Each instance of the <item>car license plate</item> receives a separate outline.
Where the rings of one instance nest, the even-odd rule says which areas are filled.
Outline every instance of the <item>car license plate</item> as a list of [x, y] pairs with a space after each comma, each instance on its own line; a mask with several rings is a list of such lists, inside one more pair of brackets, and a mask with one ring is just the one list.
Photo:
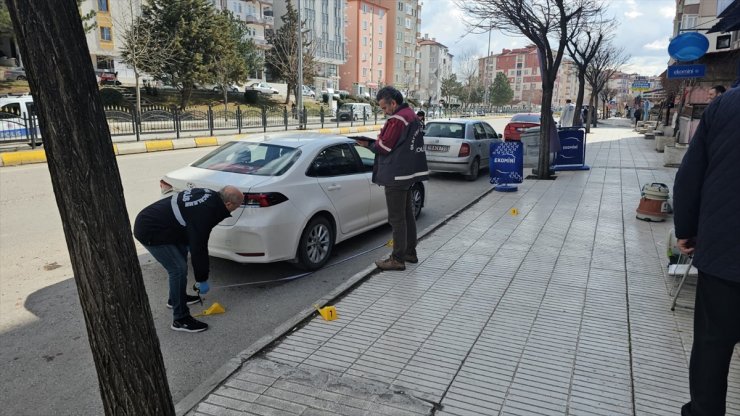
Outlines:
[[449, 146], [441, 145], [427, 145], [426, 147], [428, 151], [447, 151], [449, 148]]

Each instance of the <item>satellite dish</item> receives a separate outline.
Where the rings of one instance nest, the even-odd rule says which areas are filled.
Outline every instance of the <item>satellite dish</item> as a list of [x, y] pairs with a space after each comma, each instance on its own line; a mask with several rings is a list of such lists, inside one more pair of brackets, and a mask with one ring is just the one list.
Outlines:
[[705, 54], [709, 47], [709, 41], [706, 36], [697, 32], [687, 32], [677, 36], [669, 42], [668, 52], [671, 57], [677, 61], [692, 61], [700, 58]]

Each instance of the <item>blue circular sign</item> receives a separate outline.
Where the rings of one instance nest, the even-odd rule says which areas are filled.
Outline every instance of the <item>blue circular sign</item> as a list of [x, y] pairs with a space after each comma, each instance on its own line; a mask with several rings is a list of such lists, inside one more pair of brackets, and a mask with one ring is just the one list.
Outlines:
[[668, 52], [671, 57], [678, 61], [692, 61], [698, 59], [704, 55], [709, 47], [709, 41], [706, 36], [697, 32], [687, 32], [677, 36], [673, 39], [671, 41], [668, 47]]

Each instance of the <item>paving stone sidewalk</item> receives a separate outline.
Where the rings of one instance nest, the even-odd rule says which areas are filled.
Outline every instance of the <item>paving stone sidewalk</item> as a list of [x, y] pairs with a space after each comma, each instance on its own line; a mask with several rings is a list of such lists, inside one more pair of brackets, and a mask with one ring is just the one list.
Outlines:
[[[672, 184], [676, 169], [663, 167], [662, 155], [654, 151], [654, 143], [626, 128], [604, 126], [588, 137], [587, 159], [591, 171], [561, 172], [555, 181], [525, 181], [516, 193], [491, 193], [419, 242], [419, 264], [408, 264], [405, 272], [384, 272], [373, 275], [334, 303], [340, 319], [328, 322], [316, 317], [253, 357], [189, 412], [194, 415], [611, 415], [677, 415], [689, 396], [687, 367], [691, 344], [694, 286], [691, 282], [682, 292], [676, 312], [670, 312], [670, 293], [677, 279], [666, 274], [666, 243], [671, 223], [648, 223], [634, 219], [642, 184], [653, 182]], [[728, 414], [740, 415], [740, 349], [736, 349], [730, 376]]]

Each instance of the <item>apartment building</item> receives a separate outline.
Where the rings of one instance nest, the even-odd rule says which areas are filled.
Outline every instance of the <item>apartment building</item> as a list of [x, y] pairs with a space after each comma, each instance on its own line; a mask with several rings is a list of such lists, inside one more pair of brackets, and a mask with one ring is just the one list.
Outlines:
[[420, 37], [421, 13], [421, 4], [419, 0], [384, 0], [382, 4], [392, 4], [394, 7], [389, 7], [388, 24], [388, 42], [392, 52], [392, 59], [386, 67], [386, 75], [387, 83], [392, 84], [408, 97], [420, 99], [419, 93], [420, 83], [419, 46], [416, 40]]
[[246, 23], [247, 27], [248, 36], [253, 40], [257, 47], [263, 50], [269, 49], [269, 45], [267, 39], [267, 35], [274, 27], [275, 20], [273, 14], [273, 0], [211, 0], [216, 8], [220, 10], [228, 10], [239, 20]]
[[512, 89], [514, 93], [513, 102], [521, 104], [538, 104], [542, 101], [541, 74], [537, 52], [537, 48], [533, 45], [529, 45], [523, 48], [513, 49], [503, 49], [501, 53], [495, 56], [496, 72], [503, 72], [509, 80]]
[[441, 98], [442, 100], [441, 91], [442, 80], [448, 78], [452, 73], [452, 63], [453, 57], [446, 46], [436, 41], [435, 38], [429, 38], [428, 33], [418, 41], [419, 49], [419, 83], [418, 96], [425, 104], [436, 105]]
[[386, 66], [392, 53], [387, 40], [389, 16], [388, 1], [376, 0], [347, 0], [347, 26], [346, 30], [347, 62], [339, 66], [340, 76], [340, 88], [350, 92], [355, 95], [374, 97], [381, 85], [387, 84], [386, 77], [387, 73]]
[[497, 70], [497, 55], [489, 55], [489, 56], [478, 59], [478, 73], [484, 86], [488, 86], [492, 85], [495, 79], [497, 72], [502, 72]]
[[[317, 64], [317, 75], [314, 80], [314, 85], [319, 92], [328, 88], [339, 89], [340, 81], [340, 66], [347, 62], [347, 46], [345, 32], [347, 7], [345, 0], [301, 0], [301, 18], [306, 24], [304, 36], [311, 41], [315, 48], [315, 56]], [[275, 23], [276, 27], [280, 27], [282, 22], [279, 17], [284, 15], [287, 10], [287, 2], [291, 2], [295, 8], [296, 0], [274, 0], [274, 14], [277, 18]]]
[[120, 61], [120, 48], [122, 44], [121, 38], [123, 27], [130, 24], [141, 12], [141, 0], [120, 1], [104, 0], [83, 0], [79, 6], [82, 14], [86, 14], [92, 10], [95, 14], [93, 20], [96, 27], [85, 35], [94, 69], [118, 72], [118, 80], [127, 84], [133, 84], [135, 79], [133, 71]]

